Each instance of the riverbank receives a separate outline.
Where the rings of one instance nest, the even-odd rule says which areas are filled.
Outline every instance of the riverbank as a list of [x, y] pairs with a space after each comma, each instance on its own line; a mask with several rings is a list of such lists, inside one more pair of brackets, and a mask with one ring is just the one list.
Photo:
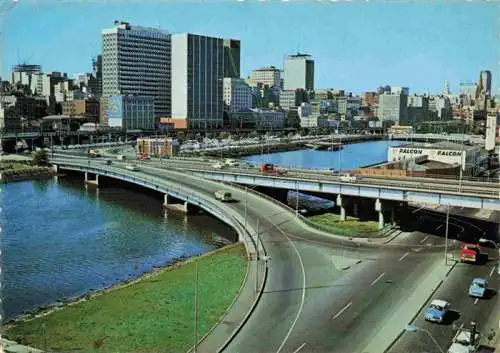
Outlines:
[[307, 222], [314, 227], [333, 234], [354, 237], [379, 237], [383, 235], [378, 228], [378, 222], [372, 221], [361, 221], [357, 218], [346, 216], [345, 221], [341, 221], [339, 214], [329, 213], [312, 216], [307, 218]]
[[32, 165], [30, 161], [0, 161], [0, 182], [5, 183], [5, 182], [25, 180], [49, 178], [57, 175], [57, 173], [53, 168], [49, 167], [44, 167], [36, 166]]
[[[53, 308], [17, 322], [4, 325], [4, 337], [25, 345], [58, 351], [66, 351], [93, 352], [97, 349], [108, 352], [186, 352], [193, 343], [195, 287], [197, 287], [198, 298], [198, 340], [213, 326], [224, 313], [239, 291], [246, 273], [247, 263], [246, 253], [243, 244], [234, 244], [209, 253], [180, 262], [162, 269], [158, 269], [135, 280], [87, 296], [65, 306]], [[198, 287], [196, 283], [196, 266], [198, 270]]]

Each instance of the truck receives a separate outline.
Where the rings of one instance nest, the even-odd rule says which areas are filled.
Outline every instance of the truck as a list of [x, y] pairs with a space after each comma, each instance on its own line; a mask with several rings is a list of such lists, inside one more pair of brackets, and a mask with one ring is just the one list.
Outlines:
[[232, 201], [232, 196], [230, 192], [223, 190], [219, 190], [215, 192], [215, 198], [221, 201], [226, 202]]
[[479, 347], [480, 335], [477, 331], [477, 326], [475, 322], [471, 322], [471, 329], [464, 328], [460, 328], [455, 335], [452, 341], [452, 343], [448, 350], [448, 353], [476, 353]]
[[343, 182], [356, 182], [357, 179], [355, 175], [347, 173], [340, 176], [340, 180]]
[[485, 256], [487, 260], [487, 254], [481, 252], [481, 248], [479, 245], [473, 244], [464, 244], [461, 249], [460, 254], [460, 262], [464, 262], [471, 263], [475, 264], [479, 262], [480, 262]]
[[261, 165], [259, 169], [260, 172], [263, 173], [270, 175], [281, 175], [285, 174], [285, 172], [277, 168], [275, 168], [274, 164], [268, 163]]
[[126, 156], [122, 155], [117, 155], [117, 160], [121, 161], [126, 160]]

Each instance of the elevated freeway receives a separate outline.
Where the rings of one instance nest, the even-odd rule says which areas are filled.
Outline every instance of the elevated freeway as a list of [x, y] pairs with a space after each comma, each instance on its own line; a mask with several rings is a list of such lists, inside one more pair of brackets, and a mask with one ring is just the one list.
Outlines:
[[[383, 351], [400, 332], [398, 326], [394, 329], [388, 325], [381, 331], [380, 326], [398, 316], [401, 325], [411, 320], [411, 316], [416, 312], [442, 277], [447, 269], [442, 266], [442, 238], [437, 238], [437, 246], [425, 246], [416, 240], [412, 246], [401, 243], [394, 246], [384, 240], [368, 242], [357, 242], [323, 233], [309, 227], [298, 219], [292, 210], [250, 192], [246, 194], [241, 188], [224, 185], [240, 202], [223, 205], [225, 212], [237, 218], [240, 225], [244, 223], [245, 208], [247, 228], [254, 230], [260, 227], [260, 238], [267, 253], [271, 258], [268, 264], [268, 276], [261, 299], [255, 310], [237, 336], [224, 346], [226, 352], [367, 352], [374, 353]], [[102, 160], [88, 161], [84, 159], [55, 157], [52, 161], [60, 170], [74, 170], [91, 172], [104, 176], [113, 177], [151, 187], [161, 186], [171, 191], [182, 190], [197, 199], [219, 205], [213, 198], [213, 193], [222, 187], [219, 183], [181, 172], [171, 167], [145, 163], [135, 172], [126, 170], [123, 163], [104, 164]], [[198, 352], [217, 352], [220, 347], [210, 346], [209, 339], [199, 344]], [[372, 342], [369, 337], [380, 337], [380, 341]]]

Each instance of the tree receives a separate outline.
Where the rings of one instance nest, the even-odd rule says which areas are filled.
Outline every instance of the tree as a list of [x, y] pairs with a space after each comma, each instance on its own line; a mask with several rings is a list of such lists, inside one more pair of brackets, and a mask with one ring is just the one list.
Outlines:
[[39, 166], [46, 166], [49, 164], [47, 152], [45, 150], [41, 150], [36, 152], [33, 158], [33, 164]]

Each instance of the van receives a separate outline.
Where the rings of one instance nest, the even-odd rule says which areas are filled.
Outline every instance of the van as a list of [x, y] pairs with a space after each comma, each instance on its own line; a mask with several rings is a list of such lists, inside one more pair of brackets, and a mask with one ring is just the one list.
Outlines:
[[235, 159], [226, 159], [225, 164], [228, 166], [234, 167], [239, 165], [239, 162]]
[[223, 190], [219, 190], [215, 192], [215, 198], [221, 201], [226, 202], [230, 201], [232, 200], [232, 196], [230, 192]]

